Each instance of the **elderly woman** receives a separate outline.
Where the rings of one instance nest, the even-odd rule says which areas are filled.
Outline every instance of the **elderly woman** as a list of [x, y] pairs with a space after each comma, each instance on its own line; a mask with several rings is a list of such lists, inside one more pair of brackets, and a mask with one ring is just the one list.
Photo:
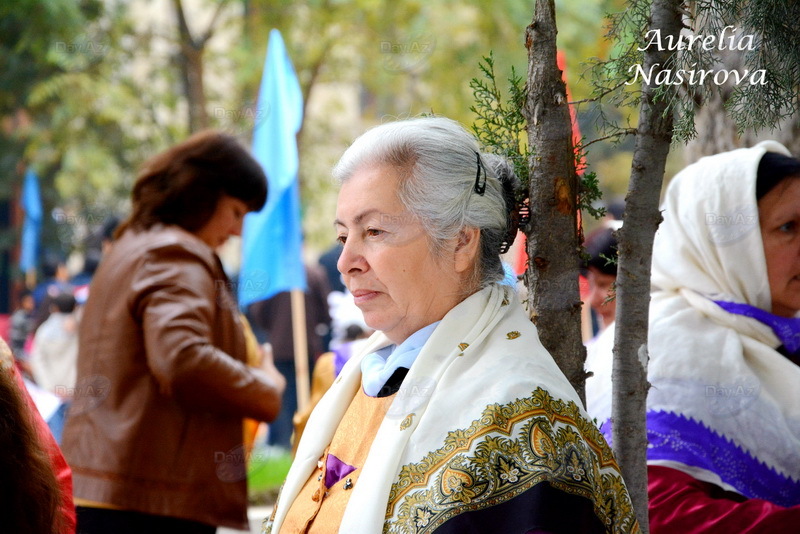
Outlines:
[[577, 395], [541, 343], [512, 288], [496, 283], [504, 277], [498, 251], [516, 232], [507, 221], [514, 219], [513, 174], [494, 157], [481, 154], [475, 139], [458, 124], [445, 118], [423, 118], [384, 124], [365, 133], [347, 150], [333, 172], [341, 184], [335, 226], [344, 246], [338, 266], [368, 325], [377, 330], [361, 353], [351, 358], [312, 414], [272, 517], [266, 523], [266, 531], [286, 533], [307, 532], [474, 532], [533, 533], [638, 532], [626, 490], [607, 444], [582, 410]]
[[232, 136], [212, 131], [198, 133], [146, 163], [134, 186], [131, 216], [117, 229], [117, 237], [95, 274], [79, 331], [78, 382], [65, 430], [63, 448], [73, 473], [80, 534], [135, 534], [155, 532], [210, 534], [220, 525], [247, 529], [247, 491], [244, 460], [243, 417], [271, 421], [280, 409], [280, 398], [285, 382], [269, 362], [263, 369], [248, 368], [248, 341], [225, 273], [214, 250], [231, 236], [240, 234], [245, 213], [260, 209], [266, 201], [267, 183], [261, 167]]
[[[800, 321], [795, 316], [800, 308], [800, 164], [778, 143], [766, 142], [757, 146], [703, 158], [677, 175], [669, 185], [662, 208], [664, 220], [657, 233], [654, 246], [649, 341], [650, 361], [647, 423], [651, 533], [772, 533], [795, 532], [800, 521], [800, 336]], [[604, 363], [587, 383], [588, 411], [602, 421], [609, 419], [609, 403], [592, 401], [608, 396], [611, 355], [609, 348]]]

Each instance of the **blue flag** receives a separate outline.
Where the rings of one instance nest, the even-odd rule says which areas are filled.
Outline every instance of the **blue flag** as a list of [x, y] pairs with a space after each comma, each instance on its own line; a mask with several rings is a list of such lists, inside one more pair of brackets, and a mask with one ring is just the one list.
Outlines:
[[41, 228], [42, 224], [43, 212], [38, 177], [34, 170], [29, 167], [25, 173], [21, 199], [21, 204], [25, 214], [22, 231], [19, 264], [20, 270], [24, 273], [34, 270], [37, 266]]
[[239, 277], [239, 301], [241, 306], [269, 298], [279, 292], [295, 289], [306, 290], [306, 279], [302, 256], [302, 231], [301, 226], [298, 176], [299, 162], [296, 136], [302, 126], [303, 114], [302, 95], [297, 77], [279, 31], [274, 28], [270, 34], [266, 60], [257, 105], [252, 150], [255, 159], [262, 165], [268, 180], [268, 200], [261, 212], [248, 214], [245, 218], [242, 239], [242, 262]]

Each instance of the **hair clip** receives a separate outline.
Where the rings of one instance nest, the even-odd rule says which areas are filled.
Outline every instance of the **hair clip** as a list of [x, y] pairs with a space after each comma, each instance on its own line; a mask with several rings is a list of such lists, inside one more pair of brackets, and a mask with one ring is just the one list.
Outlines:
[[477, 171], [475, 183], [474, 187], [474, 191], [478, 194], [482, 196], [484, 195], [486, 187], [486, 172], [484, 167], [484, 178], [482, 184], [480, 180], [481, 174], [481, 169], [483, 165], [480, 155], [480, 153], [476, 151], [477, 163]]
[[521, 201], [517, 201], [512, 197], [513, 208], [509, 211], [507, 219], [507, 232], [504, 240], [500, 246], [499, 254], [504, 254], [509, 251], [516, 238], [517, 232], [525, 227], [530, 221], [530, 210], [529, 197], [526, 195]]

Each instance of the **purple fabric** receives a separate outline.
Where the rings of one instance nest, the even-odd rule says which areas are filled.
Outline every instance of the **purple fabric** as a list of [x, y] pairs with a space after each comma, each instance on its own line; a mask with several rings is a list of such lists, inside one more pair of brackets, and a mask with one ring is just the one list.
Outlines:
[[[670, 460], [711, 471], [746, 497], [764, 499], [781, 506], [789, 507], [800, 504], [800, 481], [795, 481], [777, 472], [723, 436], [711, 430], [701, 423], [676, 413], [659, 411], [648, 411], [647, 416], [648, 452], [648, 460]], [[610, 434], [610, 425], [604, 425], [604, 430]]]
[[356, 467], [351, 466], [343, 462], [334, 455], [329, 453], [327, 456], [326, 465], [325, 484], [327, 489], [331, 487], [356, 469]]
[[334, 355], [334, 368], [335, 376], [338, 376], [346, 362], [348, 361], [351, 356], [352, 350], [351, 344], [348, 343], [341, 346], [333, 351]]
[[604, 422], [600, 424], [599, 428], [601, 432], [606, 440], [608, 445], [613, 448], [612, 435], [612, 422], [610, 418]]
[[752, 318], [757, 320], [770, 327], [782, 343], [789, 353], [794, 354], [800, 350], [800, 318], [791, 318], [778, 316], [763, 310], [747, 304], [736, 303], [724, 301], [713, 301], [727, 312]]

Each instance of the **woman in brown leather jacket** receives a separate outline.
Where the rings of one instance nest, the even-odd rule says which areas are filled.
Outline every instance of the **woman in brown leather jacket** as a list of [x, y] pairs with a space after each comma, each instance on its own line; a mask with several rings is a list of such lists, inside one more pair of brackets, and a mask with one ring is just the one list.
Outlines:
[[248, 367], [245, 334], [230, 285], [214, 249], [232, 235], [240, 235], [244, 214], [260, 209], [266, 201], [267, 183], [260, 165], [230, 136], [215, 132], [202, 132], [148, 161], [134, 185], [131, 216], [117, 229], [117, 238], [93, 278], [79, 333], [78, 381], [64, 435], [63, 450], [73, 470], [79, 533], [214, 533], [217, 526], [247, 528], [247, 498], [242, 423], [244, 417], [270, 422], [277, 415], [285, 382], [268, 360], [261, 370]]

